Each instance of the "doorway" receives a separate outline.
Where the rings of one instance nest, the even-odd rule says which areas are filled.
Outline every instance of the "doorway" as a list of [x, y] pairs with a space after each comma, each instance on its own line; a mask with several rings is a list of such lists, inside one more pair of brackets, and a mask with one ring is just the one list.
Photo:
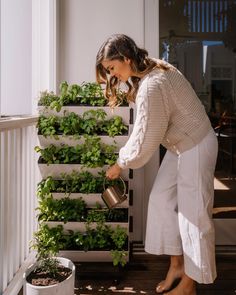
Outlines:
[[219, 151], [217, 165], [215, 175], [215, 198], [213, 214], [216, 230], [216, 245], [227, 246], [236, 245], [236, 238], [235, 234], [236, 224], [236, 132], [236, 26], [235, 18], [236, 12], [236, 1], [216, 1], [201, 0], [203, 1], [181, 0], [177, 1], [171, 0], [159, 0], [159, 16], [160, 20], [159, 24], [160, 58], [176, 66], [186, 77], [192, 85], [195, 91], [203, 104], [215, 130], [219, 140]]

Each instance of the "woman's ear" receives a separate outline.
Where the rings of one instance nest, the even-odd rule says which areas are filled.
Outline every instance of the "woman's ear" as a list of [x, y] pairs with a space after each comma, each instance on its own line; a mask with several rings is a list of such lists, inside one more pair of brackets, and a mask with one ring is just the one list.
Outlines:
[[125, 57], [124, 60], [125, 63], [130, 65], [131, 60]]

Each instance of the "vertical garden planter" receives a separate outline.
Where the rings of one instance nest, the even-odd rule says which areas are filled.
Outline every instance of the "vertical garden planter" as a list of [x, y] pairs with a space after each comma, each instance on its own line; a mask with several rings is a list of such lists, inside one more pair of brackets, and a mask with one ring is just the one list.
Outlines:
[[[117, 252], [121, 252], [121, 256], [123, 256], [123, 264], [129, 260], [129, 230], [130, 226], [129, 205], [129, 195], [127, 200], [118, 206], [116, 210], [127, 210], [128, 214], [126, 221], [106, 222], [89, 222], [89, 229], [96, 237], [96, 230], [101, 230], [101, 225], [108, 229], [110, 235], [109, 239], [111, 248], [103, 248], [100, 244], [100, 249], [93, 248], [84, 250], [76, 249], [75, 244], [79, 245], [78, 239], [86, 239], [88, 228], [88, 223], [82, 219], [78, 221], [74, 220], [67, 221], [59, 220], [50, 220], [50, 217], [45, 217], [43, 211], [38, 214], [44, 218], [42, 224], [46, 225], [48, 230], [59, 227], [64, 229], [61, 233], [61, 241], [69, 240], [75, 236], [74, 240], [69, 242], [70, 249], [64, 248], [59, 252], [59, 256], [67, 257], [73, 261], [112, 261], [114, 264], [114, 254], [118, 258]], [[110, 120], [116, 116], [121, 117], [126, 128], [124, 133], [110, 136], [107, 134], [95, 134], [100, 139], [101, 143], [109, 146], [115, 143], [116, 147], [112, 152], [117, 152], [127, 141], [130, 133], [131, 113], [129, 106], [122, 106], [118, 107], [113, 110], [108, 106], [100, 107], [88, 105], [77, 105], [74, 102], [73, 105], [61, 106], [59, 111], [45, 106], [39, 106], [39, 114], [44, 117], [47, 124], [46, 120], [50, 119], [53, 125], [47, 129], [45, 134], [39, 132], [39, 137], [40, 147], [38, 150], [47, 148], [51, 145], [55, 146], [60, 149], [66, 146], [75, 148], [84, 144], [85, 140], [84, 134], [80, 133], [70, 134], [69, 133], [63, 134], [61, 125], [64, 117], [73, 114], [73, 124], [78, 127], [78, 122], [83, 120], [84, 125], [86, 125], [86, 118], [84, 114], [87, 112], [93, 113], [99, 111], [105, 118], [105, 120]], [[42, 179], [46, 179], [50, 176], [53, 180], [63, 183], [65, 175], [69, 176], [74, 173], [89, 172], [96, 178], [102, 171], [106, 171], [109, 165], [105, 164], [98, 167], [86, 167], [86, 165], [76, 162], [70, 162], [64, 163], [54, 156], [53, 162], [48, 163], [40, 157], [38, 163], [41, 173]], [[45, 198], [50, 198], [50, 205], [55, 201], [63, 201], [65, 197], [74, 200], [83, 200], [86, 204], [86, 211], [97, 207], [96, 211], [104, 210], [105, 205], [101, 198], [101, 192], [94, 191], [93, 193], [83, 193], [79, 191], [68, 192], [63, 188], [59, 188], [57, 192], [55, 189], [48, 189]], [[127, 240], [121, 245], [115, 232], [117, 228], [123, 230], [122, 234], [127, 234]], [[130, 172], [125, 169], [121, 175], [127, 183], [129, 188], [129, 179]], [[94, 136], [90, 129], [88, 136]], [[98, 124], [103, 124], [101, 118]], [[42, 204], [46, 200], [41, 200]], [[68, 129], [72, 128], [67, 125]], [[130, 193], [128, 188], [127, 194]], [[62, 155], [62, 152], [57, 153]]]

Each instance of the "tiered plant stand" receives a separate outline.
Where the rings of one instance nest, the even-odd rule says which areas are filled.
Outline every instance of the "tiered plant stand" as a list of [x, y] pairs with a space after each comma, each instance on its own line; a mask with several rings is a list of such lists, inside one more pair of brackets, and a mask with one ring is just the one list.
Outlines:
[[[118, 107], [113, 110], [109, 107], [79, 106], [63, 106], [59, 112], [52, 110], [48, 107], [40, 106], [38, 111], [45, 116], [56, 115], [54, 116], [62, 117], [65, 111], [67, 112], [73, 112], [80, 116], [85, 112], [92, 109], [95, 110], [101, 109], [105, 111], [108, 119], [112, 118], [114, 116], [121, 116], [125, 125], [129, 126], [129, 130], [126, 135], [121, 135], [113, 137], [105, 136], [106, 135], [99, 136], [104, 144], [114, 144], [115, 140], [117, 147], [117, 151], [123, 146], [129, 137], [131, 121], [131, 109], [127, 106], [122, 106]], [[51, 176], [56, 179], [61, 179], [61, 173], [71, 174], [74, 171], [80, 172], [85, 171], [89, 171], [95, 176], [97, 176], [99, 171], [105, 171], [108, 167], [107, 165], [99, 168], [87, 168], [79, 164], [47, 164], [38, 162], [42, 178], [44, 179], [49, 176]], [[64, 250], [59, 253], [60, 256], [73, 260], [71, 261], [84, 261], [105, 262], [112, 261], [111, 253], [109, 250], [105, 251], [80, 251]], [[98, 204], [105, 209], [105, 205], [101, 198], [101, 193], [88, 194], [74, 193], [69, 194], [59, 193], [52, 193], [52, 198], [58, 200], [68, 196], [69, 198], [74, 199], [82, 198], [86, 202], [87, 208], [94, 208]], [[51, 144], [58, 146], [65, 144], [71, 146], [82, 144], [84, 141], [83, 137], [77, 139], [73, 136], [57, 135], [57, 140], [53, 137], [46, 137], [38, 134], [40, 145], [43, 149]], [[129, 237], [130, 219], [129, 200], [130, 170], [125, 170], [121, 175], [128, 185], [127, 193], [128, 197], [126, 201], [120, 204], [117, 208], [127, 208], [128, 212], [128, 218], [127, 222], [107, 222], [113, 229], [118, 225], [126, 230]], [[84, 222], [69, 222], [65, 223], [57, 221], [44, 222], [51, 228], [62, 224], [64, 232], [73, 231], [86, 232], [86, 227]], [[129, 261], [129, 245], [126, 251], [126, 261]], [[96, 227], [96, 223], [92, 223], [91, 228]]]

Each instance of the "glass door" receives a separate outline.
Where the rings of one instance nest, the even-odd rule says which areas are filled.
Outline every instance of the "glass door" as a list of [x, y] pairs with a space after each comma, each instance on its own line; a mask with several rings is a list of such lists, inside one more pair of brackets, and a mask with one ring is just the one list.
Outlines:
[[192, 85], [205, 107], [219, 140], [219, 152], [215, 176], [215, 199], [213, 215], [216, 228], [216, 244], [221, 245], [236, 245], [236, 238], [235, 234], [236, 224], [236, 116], [236, 1], [198, 0], [159, 0], [160, 38], [160, 58], [169, 62], [178, 68], [186, 77]]

